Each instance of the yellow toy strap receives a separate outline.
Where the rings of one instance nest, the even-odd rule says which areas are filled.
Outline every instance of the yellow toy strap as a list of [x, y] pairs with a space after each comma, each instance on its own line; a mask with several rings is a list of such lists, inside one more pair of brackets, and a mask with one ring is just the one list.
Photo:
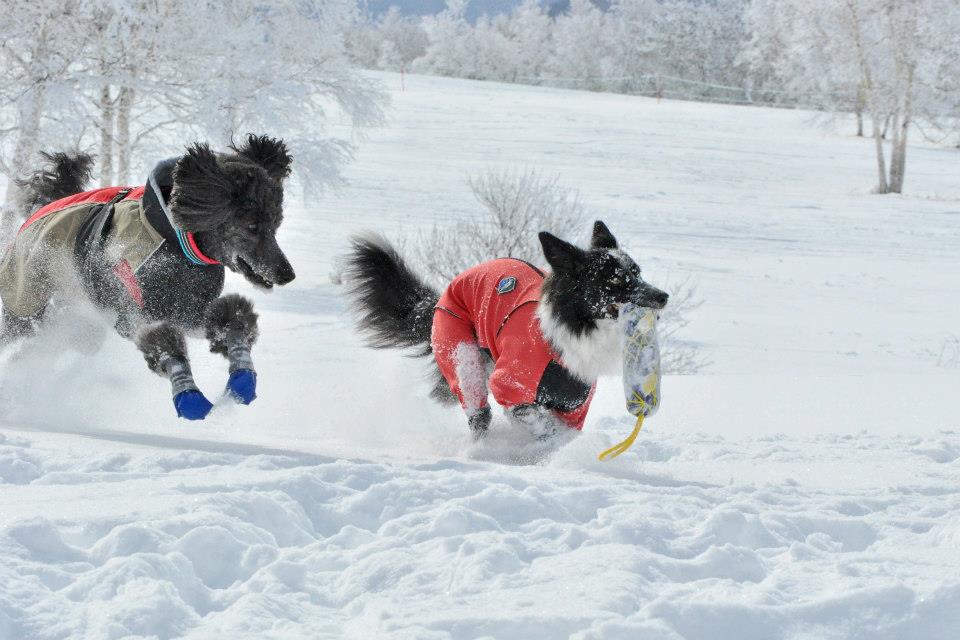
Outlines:
[[644, 418], [642, 413], [638, 415], [636, 424], [631, 434], [623, 441], [600, 453], [598, 458], [601, 462], [616, 457], [631, 447], [640, 432]]

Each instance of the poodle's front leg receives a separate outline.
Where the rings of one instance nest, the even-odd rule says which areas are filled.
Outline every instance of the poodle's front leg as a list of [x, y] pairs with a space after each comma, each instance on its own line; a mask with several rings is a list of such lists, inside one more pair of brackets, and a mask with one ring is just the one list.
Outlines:
[[227, 391], [238, 403], [249, 404], [256, 398], [256, 387], [257, 377], [252, 360], [251, 349], [258, 336], [257, 315], [250, 300], [237, 294], [229, 294], [212, 301], [205, 312], [206, 336], [210, 342], [211, 352], [220, 354], [228, 358], [230, 375], [227, 386]]
[[143, 354], [150, 370], [170, 380], [174, 405], [179, 416], [191, 420], [199, 420], [205, 418], [213, 406], [197, 387], [193, 378], [187, 354], [186, 342], [182, 331], [166, 322], [161, 322], [141, 328], [137, 334], [135, 340], [137, 346]]

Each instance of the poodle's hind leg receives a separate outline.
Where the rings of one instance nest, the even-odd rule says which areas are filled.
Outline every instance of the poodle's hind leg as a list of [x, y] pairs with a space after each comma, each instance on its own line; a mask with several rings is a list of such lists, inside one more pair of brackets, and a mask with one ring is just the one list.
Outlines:
[[254, 368], [251, 352], [252, 348], [258, 337], [257, 315], [250, 300], [237, 294], [229, 294], [212, 301], [207, 308], [205, 315], [206, 336], [210, 342], [210, 352], [221, 354], [229, 360], [229, 378], [227, 386], [227, 393], [241, 404], [250, 404], [256, 397], [257, 374]]
[[7, 309], [3, 309], [0, 321], [0, 347], [3, 347], [19, 339], [30, 337], [36, 333], [43, 318], [43, 312], [27, 317], [21, 317], [10, 313]]
[[150, 370], [170, 380], [174, 405], [178, 415], [189, 420], [199, 420], [205, 418], [212, 408], [211, 404], [195, 384], [187, 354], [186, 341], [181, 330], [165, 322], [160, 322], [142, 328], [137, 334], [135, 340], [137, 346], [143, 354]]

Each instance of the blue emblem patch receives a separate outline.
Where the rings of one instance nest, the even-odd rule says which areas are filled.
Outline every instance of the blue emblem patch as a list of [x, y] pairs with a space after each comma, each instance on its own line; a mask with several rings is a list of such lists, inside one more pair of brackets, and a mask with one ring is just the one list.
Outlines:
[[511, 276], [501, 279], [497, 286], [497, 293], [501, 295], [508, 293], [514, 289], [518, 280], [514, 277]]

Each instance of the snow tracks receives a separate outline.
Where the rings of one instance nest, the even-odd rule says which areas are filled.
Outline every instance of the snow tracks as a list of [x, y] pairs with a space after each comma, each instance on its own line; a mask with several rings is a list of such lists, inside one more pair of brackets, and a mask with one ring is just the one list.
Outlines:
[[731, 441], [715, 436], [651, 436], [612, 465], [592, 463], [599, 436], [577, 439], [542, 466], [524, 467], [454, 459], [430, 462], [342, 460], [294, 452], [218, 451], [216, 447], [156, 448], [51, 434], [4, 431], [0, 433], [0, 514], [0, 638], [479, 638], [948, 638], [960, 625], [960, 485], [960, 435], [946, 432], [935, 438], [819, 436], [805, 440], [778, 436]]

